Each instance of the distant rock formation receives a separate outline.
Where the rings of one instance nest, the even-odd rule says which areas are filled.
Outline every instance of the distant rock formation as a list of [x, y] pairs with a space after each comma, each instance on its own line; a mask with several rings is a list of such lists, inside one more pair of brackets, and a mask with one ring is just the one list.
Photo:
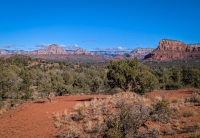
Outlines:
[[20, 50], [0, 50], [0, 56], [2, 57], [3, 56], [15, 54], [16, 55], [22, 55], [28, 53], [26, 51]]
[[132, 51], [130, 52], [136, 56], [134, 57], [137, 57], [139, 59], [145, 59], [143, 58], [154, 50], [153, 48], [137, 48]]
[[63, 54], [63, 55], [67, 53], [63, 48], [56, 45], [57, 44], [53, 44], [47, 47], [48, 48], [33, 51], [27, 53], [29, 56], [29, 54], [32, 55], [51, 55], [49, 54], [58, 55]]
[[78, 49], [74, 51], [67, 51], [67, 54], [70, 55], [94, 55], [92, 52], [84, 50], [81, 48]]
[[67, 51], [55, 44], [53, 44], [47, 47], [48, 48], [33, 51], [26, 53], [29, 55], [93, 55], [92, 53], [88, 51], [84, 51], [84, 50], [80, 48], [74, 51]]
[[0, 50], [0, 55], [5, 55], [9, 54], [9, 52], [5, 50]]
[[122, 60], [127, 58], [134, 59], [135, 57], [135, 55], [129, 52], [130, 53], [124, 53], [123, 55], [119, 55], [112, 58], [116, 59], [122, 59]]
[[145, 56], [145, 59], [159, 61], [166, 61], [180, 59], [184, 59], [200, 57], [200, 44], [186, 44], [182, 42], [174, 40], [162, 39], [159, 43], [158, 48], [154, 50], [149, 54]]
[[130, 51], [118, 51], [106, 50], [108, 51], [104, 50], [106, 51], [91, 51], [94, 55], [98, 55], [104, 58], [115, 58], [116, 57], [125, 55], [126, 53], [130, 53]]

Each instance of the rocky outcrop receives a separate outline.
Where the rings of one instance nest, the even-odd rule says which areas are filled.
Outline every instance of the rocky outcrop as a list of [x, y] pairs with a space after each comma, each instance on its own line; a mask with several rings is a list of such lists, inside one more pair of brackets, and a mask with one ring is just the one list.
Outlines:
[[74, 51], [67, 51], [67, 54], [70, 55], [94, 55], [92, 52], [86, 51], [81, 48], [78, 49]]
[[53, 44], [47, 47], [48, 48], [33, 51], [26, 53], [29, 55], [93, 55], [92, 53], [88, 51], [84, 51], [83, 49], [79, 48], [78, 50], [72, 51], [67, 51], [55, 44]]
[[0, 50], [0, 55], [5, 55], [9, 54], [9, 52], [5, 50]]
[[[113, 59], [120, 59], [123, 60], [123, 59], [130, 58], [130, 59], [134, 59], [135, 58], [135, 55], [129, 52], [129, 53], [126, 53], [122, 55], [118, 55], [118, 56], [113, 57]], [[112, 59], [112, 58], [111, 58]]]
[[164, 39], [160, 41], [157, 49], [154, 50], [149, 54], [145, 56], [145, 59], [159, 61], [167, 61], [171, 60], [184, 59], [200, 57], [200, 45], [198, 44], [191, 44], [189, 45], [182, 42], [173, 40]]
[[53, 44], [47, 47], [48, 48], [33, 51], [27, 53], [27, 54], [34, 55], [49, 55], [51, 54], [56, 55], [67, 54], [67, 53], [63, 48], [56, 45], [57, 44]]
[[153, 48], [137, 48], [132, 51], [130, 52], [136, 56], [134, 57], [137, 57], [139, 59], [145, 59], [143, 58], [154, 50]]
[[16, 55], [22, 55], [28, 53], [26, 51], [20, 50], [0, 50], [0, 56], [9, 55], [15, 54]]

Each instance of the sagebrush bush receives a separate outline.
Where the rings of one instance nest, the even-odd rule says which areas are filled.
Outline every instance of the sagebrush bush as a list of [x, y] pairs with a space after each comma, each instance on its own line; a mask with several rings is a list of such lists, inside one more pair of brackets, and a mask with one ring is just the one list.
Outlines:
[[4, 106], [5, 104], [5, 102], [1, 100], [0, 101], [0, 108]]
[[189, 138], [200, 138], [200, 134], [192, 133], [194, 134], [191, 134]]
[[185, 111], [183, 113], [183, 117], [190, 117], [194, 116], [194, 112], [190, 110]]
[[196, 91], [192, 96], [190, 99], [187, 100], [191, 102], [194, 103], [194, 105], [200, 106], [200, 91]]

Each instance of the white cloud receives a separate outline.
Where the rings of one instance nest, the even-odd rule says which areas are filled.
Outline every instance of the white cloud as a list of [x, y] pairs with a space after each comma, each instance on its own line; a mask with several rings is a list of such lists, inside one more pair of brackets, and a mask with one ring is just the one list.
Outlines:
[[[58, 46], [64, 48], [66, 50], [76, 50], [80, 48], [82, 48], [77, 44], [73, 44], [75, 45], [70, 46], [63, 44], [57, 44]], [[39, 43], [39, 44], [34, 45], [37, 47], [44, 48], [45, 48], [49, 46], [50, 45], [52, 44]]]
[[65, 49], [68, 50], [76, 50], [80, 48], [82, 48], [77, 44], [75, 44], [71, 46], [66, 46]]
[[104, 51], [122, 51], [129, 50], [129, 49], [121, 46], [117, 46], [117, 47], [103, 48], [95, 48], [95, 50]]

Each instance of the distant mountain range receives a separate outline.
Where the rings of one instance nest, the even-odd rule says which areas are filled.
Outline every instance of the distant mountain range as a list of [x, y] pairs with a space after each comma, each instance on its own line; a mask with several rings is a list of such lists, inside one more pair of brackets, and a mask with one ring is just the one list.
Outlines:
[[88, 51], [84, 51], [84, 50], [80, 48], [77, 50], [73, 51], [67, 50], [62, 49], [64, 48], [57, 46], [59, 45], [53, 44], [51, 45], [50, 45], [46, 48], [45, 49], [41, 49], [33, 51], [16, 50], [0, 50], [0, 54], [1, 56], [6, 55], [14, 54], [23, 55], [70, 55], [74, 54], [79, 55], [93, 55], [92, 53]]
[[25, 55], [30, 56], [34, 58], [38, 58], [51, 59], [53, 60], [54, 58], [62, 60], [70, 59], [70, 57], [77, 58], [78, 60], [81, 56], [82, 58], [86, 57], [91, 59], [92, 58], [102, 61], [106, 60], [115, 59], [131, 58], [138, 57], [139, 59], [143, 59], [145, 55], [149, 54], [153, 49], [138, 48], [133, 50], [134, 51], [87, 51], [80, 48], [76, 50], [65, 50], [61, 47], [55, 44], [53, 44], [46, 47], [47, 48], [32, 51], [16, 50], [0, 50], [0, 56], [2, 57], [12, 55]]
[[29, 56], [33, 58], [40, 58], [48, 60], [60, 60], [77, 62], [81, 61], [85, 62], [89, 61], [96, 62], [103, 62], [107, 61], [111, 59], [116, 59], [133, 58], [137, 57], [141, 60], [164, 61], [193, 58], [200, 57], [200, 44], [186, 44], [182, 42], [173, 40], [163, 39], [159, 42], [158, 48], [154, 49], [150, 48], [137, 48], [131, 51], [87, 51], [80, 48], [76, 50], [66, 50], [59, 46], [55, 44], [50, 45], [46, 48], [32, 51], [14, 50], [0, 50], [0, 57], [3, 57], [13, 55], [24, 55]]

